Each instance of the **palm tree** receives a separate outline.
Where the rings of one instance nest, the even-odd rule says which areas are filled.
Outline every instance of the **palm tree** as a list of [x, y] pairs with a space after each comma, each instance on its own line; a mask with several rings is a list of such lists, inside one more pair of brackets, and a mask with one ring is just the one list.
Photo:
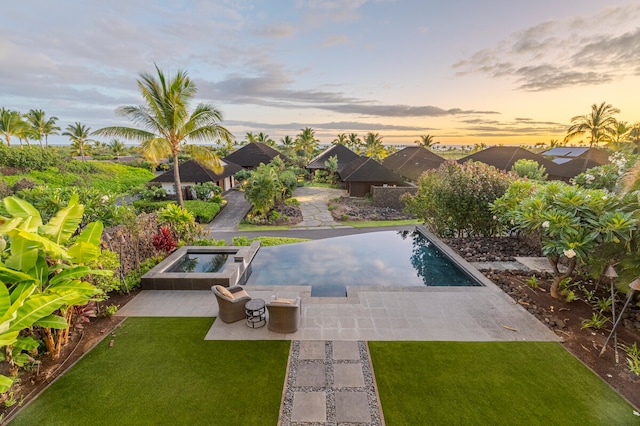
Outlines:
[[42, 139], [45, 138], [46, 146], [48, 146], [48, 135], [58, 135], [60, 128], [55, 125], [55, 124], [59, 117], [53, 116], [47, 119], [44, 111], [39, 109], [31, 109], [25, 116], [26, 121], [34, 129], [34, 135], [38, 140], [42, 148]]
[[121, 156], [124, 152], [125, 152], [126, 148], [125, 144], [117, 139], [112, 139], [108, 144], [108, 146], [111, 152], [117, 157]]
[[350, 133], [347, 138], [348, 140], [346, 146], [350, 149], [359, 154], [361, 152], [362, 144], [363, 143], [361, 138], [356, 134], [358, 133]]
[[384, 147], [382, 143], [382, 138], [378, 133], [368, 132], [364, 140], [364, 145], [365, 155], [374, 159], [379, 160], [385, 157], [386, 153]]
[[0, 112], [0, 130], [6, 141], [8, 146], [11, 146], [11, 137], [13, 136], [17, 137], [20, 141], [22, 147], [22, 139], [26, 137], [29, 130], [29, 126], [22, 118], [21, 114], [16, 111], [12, 111], [1, 107]]
[[332, 143], [334, 145], [340, 144], [346, 146], [349, 140], [346, 134], [345, 133], [341, 133], [337, 135], [336, 139], [333, 140]]
[[269, 137], [269, 135], [262, 132], [261, 132], [256, 136], [255, 141], [258, 142], [263, 143], [270, 146], [275, 146], [275, 141]]
[[549, 142], [549, 149], [552, 149], [558, 147], [564, 146], [566, 144], [563, 142], [561, 142], [556, 139], [551, 139]]
[[434, 141], [434, 136], [427, 134], [428, 135], [424, 135], [420, 136], [420, 139], [416, 140], [415, 143], [427, 149], [431, 149], [436, 145], [440, 143], [441, 142], [438, 142]]
[[300, 130], [302, 132], [298, 134], [295, 141], [296, 149], [303, 151], [307, 154], [312, 155], [314, 151], [317, 147], [319, 142], [315, 137], [315, 130], [308, 127]]
[[290, 148], [294, 146], [295, 142], [290, 136], [287, 135], [280, 139], [280, 143], [283, 147], [288, 148]]
[[246, 145], [250, 143], [253, 143], [258, 142], [257, 137], [257, 136], [252, 133], [254, 132], [246, 132], [245, 137], [245, 138], [241, 143], [241, 145]]
[[95, 140], [88, 138], [91, 134], [91, 128], [84, 125], [77, 121], [74, 125], [69, 125], [66, 127], [66, 131], [61, 134], [64, 136], [68, 136], [72, 143], [72, 147], [77, 150], [81, 157], [82, 161], [85, 161], [85, 156], [90, 147], [89, 144]]
[[167, 79], [162, 71], [156, 65], [157, 77], [148, 73], [143, 73], [137, 82], [145, 104], [140, 106], [122, 106], [116, 110], [118, 114], [127, 117], [140, 127], [109, 127], [100, 129], [95, 133], [107, 136], [121, 137], [139, 141], [145, 158], [156, 165], [162, 157], [172, 156], [174, 168], [174, 181], [178, 204], [184, 208], [178, 164], [178, 155], [184, 147], [194, 157], [217, 172], [221, 172], [223, 167], [217, 155], [205, 147], [187, 144], [187, 141], [197, 142], [211, 140], [232, 140], [232, 135], [228, 130], [219, 124], [222, 120], [222, 113], [210, 104], [198, 104], [193, 111], [189, 113], [189, 104], [197, 92], [196, 86], [185, 71], [179, 71], [171, 78]]
[[602, 102], [599, 106], [595, 104], [592, 105], [590, 114], [580, 116], [576, 116], [571, 119], [572, 124], [568, 130], [564, 140], [565, 143], [574, 138], [585, 134], [589, 136], [589, 146], [591, 147], [601, 142], [606, 142], [611, 140], [611, 136], [614, 132], [616, 122], [614, 115], [621, 111], [609, 104]]

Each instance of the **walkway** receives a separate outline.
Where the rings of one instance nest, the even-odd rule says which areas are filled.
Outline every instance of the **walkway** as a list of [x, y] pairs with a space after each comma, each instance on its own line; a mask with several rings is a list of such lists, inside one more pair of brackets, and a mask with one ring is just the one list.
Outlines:
[[224, 199], [227, 200], [227, 204], [207, 227], [207, 231], [211, 232], [230, 231], [236, 230], [241, 220], [244, 218], [251, 208], [251, 204], [244, 198], [244, 192], [233, 190], [229, 190], [224, 195]]
[[332, 216], [327, 207], [328, 201], [335, 198], [346, 195], [346, 191], [338, 189], [319, 187], [300, 187], [295, 189], [293, 195], [300, 203], [300, 207], [303, 217], [303, 221], [294, 226], [297, 228], [323, 228], [348, 227], [334, 221]]

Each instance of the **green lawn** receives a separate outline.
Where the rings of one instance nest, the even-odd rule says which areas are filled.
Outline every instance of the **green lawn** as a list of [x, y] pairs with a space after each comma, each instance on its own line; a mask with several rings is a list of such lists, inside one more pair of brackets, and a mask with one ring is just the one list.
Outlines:
[[113, 347], [108, 346], [112, 337], [107, 338], [21, 412], [11, 425], [156, 425], [165, 424], [188, 425], [273, 425], [277, 423], [290, 343], [286, 341], [203, 341], [204, 336], [212, 324], [212, 318], [128, 318], [116, 332]]
[[385, 419], [387, 425], [630, 425], [640, 424], [640, 418], [633, 414], [634, 409], [598, 377], [556, 343], [512, 342], [495, 343], [441, 342], [368, 342]]
[[419, 219], [408, 219], [406, 220], [391, 220], [369, 221], [345, 221], [341, 222], [341, 226], [342, 225], [350, 226], [356, 228], [381, 227], [395, 226], [418, 225], [422, 223]]

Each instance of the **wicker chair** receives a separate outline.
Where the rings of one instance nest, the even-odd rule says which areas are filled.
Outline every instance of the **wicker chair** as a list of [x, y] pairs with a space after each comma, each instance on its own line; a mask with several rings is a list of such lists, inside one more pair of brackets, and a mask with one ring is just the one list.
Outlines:
[[221, 286], [212, 286], [211, 289], [216, 297], [219, 309], [218, 318], [225, 323], [230, 323], [242, 320], [246, 318], [245, 305], [251, 298], [241, 286], [232, 286], [228, 288], [225, 288]]
[[277, 299], [276, 299], [274, 295], [266, 306], [269, 313], [268, 328], [271, 331], [284, 334], [296, 332], [300, 324], [301, 312], [301, 301], [300, 297], [293, 299]]

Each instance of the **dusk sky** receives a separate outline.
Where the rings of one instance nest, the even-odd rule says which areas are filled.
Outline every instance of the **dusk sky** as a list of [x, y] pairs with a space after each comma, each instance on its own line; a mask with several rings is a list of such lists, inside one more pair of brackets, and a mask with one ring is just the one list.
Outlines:
[[[61, 128], [78, 121], [95, 129], [106, 126], [132, 124], [114, 113], [117, 106], [141, 104], [136, 82], [140, 72], [154, 72], [154, 63], [168, 74], [185, 69], [198, 87], [197, 101], [210, 102], [223, 112], [223, 124], [241, 141], [247, 131], [268, 133], [275, 141], [286, 135], [293, 137], [304, 127], [313, 127], [322, 143], [329, 143], [340, 133], [378, 132], [387, 144], [408, 144], [428, 133], [442, 144], [530, 144], [564, 138], [571, 117], [589, 113], [591, 105], [605, 101], [622, 110], [617, 119], [632, 123], [640, 121], [640, 5], [637, 1], [555, 0], [519, 1], [507, 0], [461, 1], [345, 0], [243, 1], [131, 0], [85, 1], [22, 0], [5, 4], [0, 15], [0, 106], [26, 113], [32, 107], [58, 117]], [[65, 137], [54, 137], [51, 143], [69, 143]]]

